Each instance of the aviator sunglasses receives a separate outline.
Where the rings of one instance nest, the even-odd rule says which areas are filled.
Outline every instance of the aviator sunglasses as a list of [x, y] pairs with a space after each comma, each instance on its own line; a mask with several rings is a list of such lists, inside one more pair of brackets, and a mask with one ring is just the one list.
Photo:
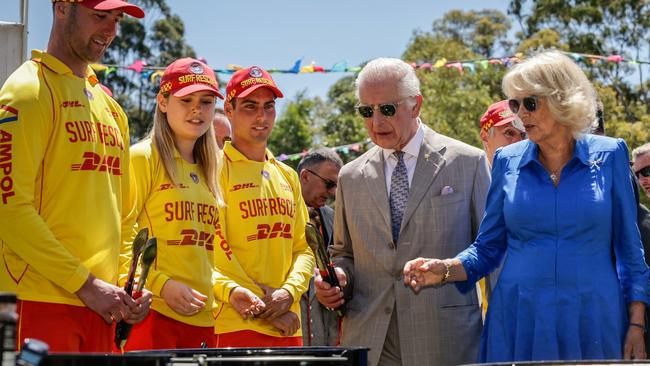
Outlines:
[[329, 179], [324, 178], [318, 174], [313, 171], [309, 169], [305, 168], [305, 170], [309, 172], [322, 180], [325, 185], [326, 189], [329, 190], [333, 188], [337, 187], [337, 182], [333, 181]]
[[535, 96], [528, 96], [530, 97], [525, 97], [521, 100], [517, 99], [509, 99], [508, 102], [510, 110], [515, 114], [517, 114], [519, 110], [521, 105], [523, 104], [524, 108], [530, 112], [534, 112], [537, 110], [538, 102], [539, 97]]
[[386, 103], [375, 105], [357, 105], [356, 109], [360, 115], [364, 118], [372, 118], [375, 109], [379, 109], [381, 114], [386, 117], [391, 117], [395, 115], [398, 106], [405, 101], [400, 101], [393, 103]]
[[634, 173], [638, 176], [637, 177], [641, 176], [646, 177], [650, 177], [650, 166], [647, 166], [643, 168], [636, 172]]

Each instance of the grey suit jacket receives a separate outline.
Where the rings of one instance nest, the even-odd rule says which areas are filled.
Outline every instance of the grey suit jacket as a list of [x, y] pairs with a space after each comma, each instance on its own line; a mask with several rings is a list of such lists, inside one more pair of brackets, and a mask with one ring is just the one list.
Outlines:
[[[314, 283], [312, 278], [307, 292], [302, 295], [301, 302], [302, 337], [304, 346], [336, 346], [338, 338], [338, 315], [334, 312], [327, 309], [319, 303], [315, 295]], [[324, 239], [327, 246], [331, 245], [333, 238], [333, 232], [334, 210], [328, 206], [324, 206], [319, 209], [324, 231]]]
[[[398, 317], [399, 338], [403, 365], [452, 365], [476, 362], [478, 355], [480, 333], [482, 329], [481, 314], [475, 290], [463, 295], [453, 286], [424, 289], [418, 296], [403, 285], [402, 272], [406, 262], [417, 257], [440, 258], [453, 257], [474, 241], [482, 217], [490, 180], [487, 160], [481, 150], [442, 135], [425, 127], [424, 139], [417, 160], [398, 243], [392, 243], [388, 197], [385, 181], [383, 154], [381, 148], [375, 147], [342, 168], [339, 178], [334, 230], [334, 242], [330, 250], [337, 265], [343, 268], [349, 278], [346, 291], [352, 293], [343, 322], [342, 346], [370, 346], [369, 365], [375, 366], [378, 362], [394, 306]], [[446, 186], [452, 187], [453, 193], [441, 196], [441, 190]]]

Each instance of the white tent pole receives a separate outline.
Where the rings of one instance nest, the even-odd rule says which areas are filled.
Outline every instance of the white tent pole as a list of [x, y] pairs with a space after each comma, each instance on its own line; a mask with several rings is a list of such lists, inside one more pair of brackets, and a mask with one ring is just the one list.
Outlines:
[[27, 60], [29, 56], [28, 53], [28, 16], [29, 0], [21, 0], [21, 22], [23, 26], [23, 32], [22, 53], [24, 60]]

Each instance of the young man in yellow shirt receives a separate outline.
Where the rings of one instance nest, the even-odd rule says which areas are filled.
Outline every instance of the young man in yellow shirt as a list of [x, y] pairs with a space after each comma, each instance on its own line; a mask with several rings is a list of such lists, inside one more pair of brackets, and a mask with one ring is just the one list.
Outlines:
[[53, 352], [110, 352], [113, 334], [113, 322], [124, 320], [132, 324], [144, 318], [150, 306], [151, 293], [147, 292], [141, 299], [133, 300], [117, 283], [121, 212], [129, 187], [129, 137], [127, 119], [120, 106], [103, 91], [89, 64], [98, 61], [115, 36], [118, 24], [124, 13], [140, 18], [145, 15], [140, 8], [119, 0], [79, 0], [75, 3], [53, 1], [54, 18], [47, 51], [34, 51], [31, 58], [12, 74], [0, 91], [0, 218], [0, 240], [4, 264], [2, 290], [16, 291], [18, 296], [18, 345], [27, 337], [44, 340]]
[[[267, 148], [267, 142], [275, 121], [275, 99], [283, 96], [268, 73], [261, 68], [254, 66], [235, 73], [227, 86], [224, 110], [232, 125], [233, 139], [224, 145], [224, 164], [221, 175], [221, 186], [224, 192], [225, 205], [220, 211], [214, 255], [217, 269], [222, 275], [215, 282], [215, 295], [218, 302], [215, 323], [216, 347], [302, 346], [300, 327], [300, 297], [307, 289], [314, 268], [314, 259], [305, 237], [307, 210], [301, 192], [298, 175], [294, 170], [277, 160]], [[239, 287], [247, 288], [264, 300], [266, 308], [260, 313], [243, 319], [240, 312], [241, 304], [230, 301], [232, 292]]]

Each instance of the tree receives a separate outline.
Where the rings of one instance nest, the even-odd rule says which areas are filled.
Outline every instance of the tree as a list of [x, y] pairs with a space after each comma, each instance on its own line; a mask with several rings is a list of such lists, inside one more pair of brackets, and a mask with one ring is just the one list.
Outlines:
[[[530, 2], [526, 0], [511, 0], [508, 12], [516, 18], [522, 29], [519, 37], [523, 40], [528, 39], [545, 29], [551, 29], [561, 36], [561, 41], [573, 52], [604, 55], [618, 54], [627, 58], [638, 59], [647, 52], [650, 52], [650, 39], [647, 32], [650, 27], [650, 2], [635, 0], [538, 0]], [[588, 71], [593, 77], [611, 86], [615, 91], [620, 105], [625, 107], [625, 121], [634, 122], [641, 118], [634, 108], [626, 107], [640, 100], [646, 107], [643, 114], [650, 113], [650, 97], [644, 81], [642, 65], [638, 65], [637, 71], [639, 79], [638, 88], [631, 87], [627, 79], [633, 74], [634, 68], [626, 64], [612, 63], [599, 63]], [[590, 62], [585, 59], [585, 66], [590, 66]]]
[[367, 133], [362, 119], [356, 112], [355, 107], [357, 102], [355, 94], [355, 90], [354, 81], [356, 76], [348, 76], [339, 80], [332, 86], [328, 92], [328, 99], [327, 103], [330, 107], [330, 112], [326, 122], [322, 130], [325, 137], [324, 139], [326, 146], [337, 146], [356, 143], [364, 141], [367, 137]]
[[271, 134], [269, 141], [269, 146], [270, 150], [277, 154], [285, 153], [287, 154], [298, 153], [310, 148], [312, 144], [312, 130], [313, 120], [312, 111], [315, 101], [305, 97], [305, 91], [301, 91], [297, 95], [294, 100], [287, 103], [281, 116], [277, 120]]
[[[421, 89], [424, 99], [421, 115], [422, 120], [436, 131], [478, 147], [481, 146], [478, 129], [480, 117], [491, 103], [504, 99], [499, 85], [506, 68], [498, 66], [477, 67], [473, 65], [474, 69], [463, 69], [461, 74], [456, 68], [435, 68], [431, 70], [419, 69], [417, 73], [421, 81]], [[450, 61], [479, 59], [490, 55], [475, 52], [492, 52], [499, 41], [503, 45], [507, 45], [503, 38], [509, 29], [509, 21], [500, 21], [505, 27], [491, 30], [481, 26], [487, 19], [505, 19], [505, 15], [495, 10], [484, 10], [477, 12], [469, 12], [453, 11], [444, 15], [442, 20], [434, 22], [433, 32], [429, 33], [421, 32], [415, 33], [402, 58], [416, 63], [431, 62], [444, 58]]]
[[449, 39], [465, 46], [475, 53], [486, 57], [490, 57], [494, 56], [495, 48], [499, 47], [503, 50], [509, 49], [511, 45], [507, 38], [507, 34], [511, 26], [510, 21], [505, 14], [497, 10], [487, 9], [477, 11], [472, 10], [465, 12], [458, 10], [453, 10], [445, 14], [442, 19], [437, 20], [433, 22], [433, 35]]

